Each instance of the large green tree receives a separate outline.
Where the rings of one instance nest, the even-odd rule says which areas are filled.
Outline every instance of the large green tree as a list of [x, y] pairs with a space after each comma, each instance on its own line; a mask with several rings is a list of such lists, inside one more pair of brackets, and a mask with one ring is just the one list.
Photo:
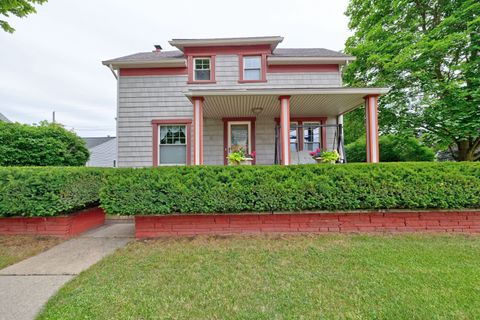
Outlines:
[[437, 148], [454, 150], [455, 158], [460, 161], [471, 161], [480, 159], [480, 66], [480, 1], [476, 0], [351, 0], [346, 13], [350, 20], [349, 27], [355, 32], [346, 42], [346, 52], [356, 56], [357, 60], [349, 65], [345, 71], [345, 79], [347, 84], [355, 86], [391, 86], [391, 92], [381, 99], [380, 108], [381, 115], [380, 122], [382, 132], [398, 132], [414, 134]]
[[[44, 3], [48, 0], [0, 0], [0, 15], [4, 17], [10, 17], [11, 15], [16, 16], [21, 18], [25, 17], [30, 14], [36, 13], [36, 10], [34, 6], [36, 4], [42, 5]], [[6, 20], [0, 19], [0, 26], [5, 32], [13, 33], [15, 30]]]
[[29, 125], [17, 123], [12, 123], [0, 122], [0, 166], [84, 166], [89, 157], [89, 152], [83, 139], [79, 137], [73, 132], [66, 130], [62, 125], [55, 123], [41, 122], [40, 125]]

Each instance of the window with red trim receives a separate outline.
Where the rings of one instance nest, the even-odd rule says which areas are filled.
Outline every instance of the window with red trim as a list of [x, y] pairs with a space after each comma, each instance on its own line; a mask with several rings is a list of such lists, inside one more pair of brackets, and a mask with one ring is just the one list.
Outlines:
[[239, 82], [266, 82], [266, 54], [259, 54], [257, 55], [239, 55]]
[[183, 165], [187, 164], [187, 154], [188, 150], [187, 145], [187, 126], [184, 124], [160, 124], [158, 127], [159, 140], [158, 150], [159, 154], [158, 159], [158, 165]]
[[203, 55], [199, 56], [188, 56], [188, 83], [215, 83], [215, 56], [206, 56]]

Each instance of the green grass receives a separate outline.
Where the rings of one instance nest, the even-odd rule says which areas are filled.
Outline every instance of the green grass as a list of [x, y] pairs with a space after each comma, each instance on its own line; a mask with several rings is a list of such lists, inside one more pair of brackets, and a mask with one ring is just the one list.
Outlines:
[[372, 236], [368, 235], [330, 235], [326, 236], [302, 236], [207, 238], [136, 242], [108, 257], [66, 285], [47, 305], [39, 319], [474, 319], [480, 316], [480, 237], [425, 235]]
[[0, 270], [10, 265], [46, 250], [58, 244], [64, 240], [52, 237], [40, 236], [0, 236]]

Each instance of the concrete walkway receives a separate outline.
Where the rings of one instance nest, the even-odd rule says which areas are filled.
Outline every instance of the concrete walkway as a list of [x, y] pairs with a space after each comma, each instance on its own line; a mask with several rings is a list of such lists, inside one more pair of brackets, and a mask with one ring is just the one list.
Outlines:
[[34, 319], [37, 314], [52, 295], [56, 293], [60, 287], [77, 275], [117, 249], [126, 245], [134, 236], [134, 225], [130, 223], [121, 223], [102, 226], [52, 248], [40, 254], [0, 270], [0, 319], [5, 320], [13, 319], [18, 320]]

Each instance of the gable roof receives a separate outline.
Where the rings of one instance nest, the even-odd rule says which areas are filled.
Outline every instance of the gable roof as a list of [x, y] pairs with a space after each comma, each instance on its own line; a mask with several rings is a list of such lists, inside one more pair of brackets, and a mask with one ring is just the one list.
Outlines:
[[86, 143], [88, 149], [90, 149], [109, 141], [115, 139], [115, 137], [86, 137], [82, 138]]
[[0, 114], [0, 121], [7, 122], [11, 122], [8, 118], [1, 113]]

